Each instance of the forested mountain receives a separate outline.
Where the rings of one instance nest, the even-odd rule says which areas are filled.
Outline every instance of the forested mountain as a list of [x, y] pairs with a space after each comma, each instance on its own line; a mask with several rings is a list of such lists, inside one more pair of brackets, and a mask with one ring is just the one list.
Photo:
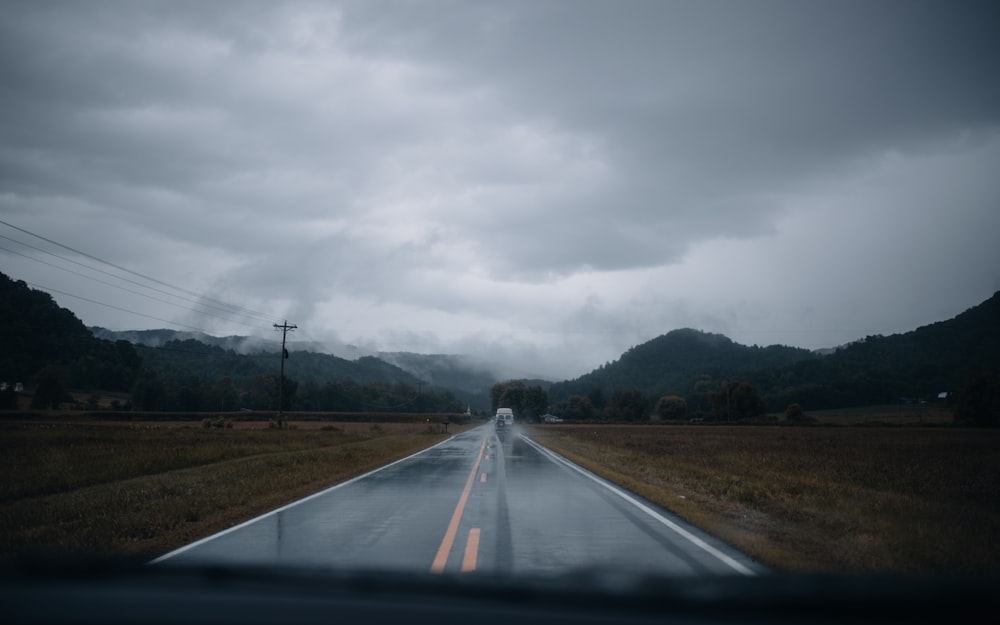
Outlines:
[[[23, 383], [34, 408], [58, 407], [72, 401], [68, 391], [110, 391], [131, 392], [132, 402], [114, 402], [121, 409], [193, 411], [246, 408], [262, 410], [276, 410], [279, 396], [280, 344], [254, 343], [244, 337], [225, 337], [216, 341], [229, 349], [190, 338], [178, 340], [179, 333], [169, 330], [140, 331], [135, 336], [158, 347], [128, 341], [99, 338], [70, 311], [59, 307], [50, 295], [0, 274], [0, 383], [5, 382], [0, 408], [16, 408], [15, 383]], [[371, 356], [348, 360], [331, 355], [307, 351], [295, 351], [285, 360], [284, 409], [311, 410], [463, 412], [470, 399], [429, 384], [398, 367]], [[120, 336], [97, 327], [96, 332], [105, 336]], [[252, 352], [241, 355], [231, 348]]]
[[[468, 355], [456, 354], [424, 354], [409, 352], [380, 352], [368, 355], [395, 367], [384, 369], [373, 362], [353, 346], [338, 346], [335, 353], [342, 358], [331, 360], [321, 358], [330, 351], [320, 344], [289, 340], [288, 349], [293, 355], [294, 364], [290, 361], [286, 364], [294, 368], [293, 378], [305, 373], [305, 377], [343, 379], [350, 377], [359, 381], [402, 381], [412, 384], [421, 383], [436, 387], [450, 389], [473, 403], [483, 404], [489, 396], [489, 388], [501, 379], [488, 365]], [[96, 337], [112, 340], [126, 340], [139, 346], [163, 347], [172, 342], [193, 340], [206, 345], [245, 355], [254, 355], [265, 359], [276, 358], [280, 347], [280, 340], [268, 340], [263, 338], [237, 335], [218, 337], [199, 332], [164, 329], [126, 331], [110, 330], [96, 326], [89, 329]], [[312, 351], [314, 356], [306, 356], [311, 363], [303, 366], [297, 354]], [[401, 377], [397, 368], [410, 375]]]
[[549, 391], [552, 402], [564, 401], [572, 396], [610, 397], [615, 390], [635, 389], [653, 400], [666, 394], [685, 398], [692, 412], [708, 406], [711, 395], [733, 380], [745, 381], [756, 387], [770, 411], [780, 411], [793, 402], [811, 409], [831, 408], [936, 398], [940, 392], [954, 393], [974, 368], [1000, 371], [1000, 291], [987, 300], [952, 319], [891, 336], [869, 336], [825, 355], [785, 346], [751, 347], [740, 345], [723, 336], [689, 329], [675, 330], [627, 351], [618, 359], [576, 379], [552, 385]]
[[140, 368], [140, 358], [130, 343], [123, 341], [113, 342], [96, 338], [71, 311], [59, 307], [49, 294], [29, 288], [25, 281], [16, 281], [0, 272], [0, 382], [12, 383], [21, 382], [30, 386], [42, 386], [43, 394], [35, 393], [41, 404], [64, 400], [68, 388], [84, 389], [129, 390]]
[[[348, 360], [333, 355], [307, 351], [292, 351], [284, 361], [286, 410], [394, 410], [463, 411], [469, 399], [446, 388], [436, 387], [398, 367], [371, 356]], [[180, 388], [197, 387], [204, 400], [185, 394], [188, 401], [181, 400], [173, 409], [194, 410], [203, 409], [213, 401], [224, 402], [219, 385], [234, 389], [228, 401], [241, 407], [267, 409], [276, 406], [277, 377], [282, 365], [279, 351], [241, 354], [192, 339], [169, 341], [157, 347], [140, 345], [136, 348], [143, 358], [144, 377], [136, 387], [133, 399], [137, 405], [150, 409], [167, 409], [160, 400], [162, 386], [180, 393]]]
[[724, 336], [691, 329], [678, 329], [627, 350], [619, 360], [605, 365], [574, 380], [553, 384], [549, 390], [551, 400], [558, 401], [573, 395], [585, 395], [596, 389], [609, 398], [615, 389], [636, 389], [650, 396], [670, 394], [685, 396], [707, 384], [731, 378], [744, 378], [761, 369], [785, 366], [799, 361], [820, 358], [808, 350], [786, 346], [750, 347], [739, 344]]
[[783, 368], [759, 371], [748, 380], [758, 385], [773, 410], [793, 401], [817, 407], [835, 407], [931, 399], [942, 393], [954, 394], [971, 372], [977, 369], [1000, 371], [1000, 291], [991, 298], [951, 319], [921, 327], [909, 332], [887, 336], [870, 336], [843, 347], [828, 356]]
[[[236, 386], [246, 386], [257, 375], [279, 372], [281, 366], [280, 351], [242, 354], [193, 339], [169, 341], [158, 347], [136, 345], [146, 370], [211, 379], [228, 376]], [[297, 351], [290, 353], [284, 364], [285, 376], [297, 380], [311, 379], [320, 381], [352, 379], [359, 383], [375, 382], [393, 384], [401, 383], [415, 386], [423, 381], [400, 368], [373, 357], [364, 357], [354, 361], [316, 352]]]
[[378, 358], [401, 368], [409, 372], [428, 383], [447, 388], [485, 396], [489, 391], [490, 387], [498, 381], [495, 374], [470, 358], [462, 355], [438, 354], [427, 355], [408, 352], [379, 352]]
[[[279, 334], [277, 340], [271, 340], [250, 336], [232, 335], [217, 337], [202, 332], [165, 329], [133, 330], [111, 330], [97, 326], [88, 328], [96, 337], [113, 341], [124, 340], [134, 344], [152, 347], [160, 347], [172, 341], [183, 341], [191, 339], [207, 345], [232, 351], [238, 354], [257, 354], [265, 352], [276, 352], [280, 350], [281, 343]], [[323, 346], [315, 343], [288, 340], [288, 350], [324, 352]]]

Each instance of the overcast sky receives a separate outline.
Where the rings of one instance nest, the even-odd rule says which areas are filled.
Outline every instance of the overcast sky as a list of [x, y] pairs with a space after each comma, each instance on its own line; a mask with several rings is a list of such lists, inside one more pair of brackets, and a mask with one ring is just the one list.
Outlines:
[[[294, 339], [324, 341], [343, 356], [345, 343], [372, 350], [483, 355], [512, 363], [512, 371], [563, 379], [590, 371], [636, 345], [681, 326], [722, 333], [743, 344], [831, 347], [872, 334], [892, 334], [951, 317], [991, 296], [1000, 286], [1000, 7], [994, 1], [629, 1], [365, 2], [0, 2], [0, 220], [0, 247], [2, 272], [45, 289], [88, 324], [123, 330], [164, 327], [275, 337], [273, 322], [297, 324]], [[218, 302], [241, 306], [244, 314], [229, 313]]]

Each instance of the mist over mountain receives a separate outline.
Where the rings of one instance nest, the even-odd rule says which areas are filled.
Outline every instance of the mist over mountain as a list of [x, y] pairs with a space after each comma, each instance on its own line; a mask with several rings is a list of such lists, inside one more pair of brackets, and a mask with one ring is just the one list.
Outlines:
[[[616, 390], [638, 390], [654, 399], [667, 394], [678, 395], [698, 406], [710, 392], [733, 380], [747, 381], [758, 388], [771, 411], [781, 411], [788, 403], [801, 403], [813, 409], [896, 402], [903, 398], [927, 398], [956, 391], [970, 367], [1000, 369], [1000, 293], [954, 318], [890, 336], [872, 335], [830, 350], [809, 350], [781, 345], [745, 346], [723, 335], [687, 328], [674, 330], [627, 350], [621, 357], [575, 379], [553, 383], [542, 380], [530, 380], [546, 389], [553, 405], [573, 395], [599, 393], [608, 398]], [[510, 363], [492, 361], [484, 355], [385, 352], [349, 359], [322, 353], [321, 345], [290, 342], [286, 374], [296, 379], [375, 381], [449, 390], [462, 402], [487, 407], [490, 387], [503, 380], [524, 379], [510, 374]], [[214, 337], [197, 333], [166, 330], [115, 332], [93, 327], [94, 336], [157, 347], [178, 341], [194, 340], [236, 354], [259, 357], [278, 354], [280, 342], [240, 336]], [[140, 350], [149, 366], [156, 366], [165, 356]], [[263, 371], [256, 365], [243, 363], [236, 370]], [[270, 360], [264, 369], [275, 367]]]
[[[299, 396], [315, 403], [334, 403], [349, 393], [364, 394], [352, 385], [367, 384], [398, 396], [436, 398], [440, 405], [471, 405], [478, 410], [489, 410], [489, 389], [498, 382], [517, 378], [546, 389], [553, 406], [573, 395], [611, 394], [617, 390], [637, 390], [653, 400], [665, 394], [679, 395], [695, 406], [727, 383], [738, 380], [756, 387], [772, 412], [798, 402], [809, 410], [926, 399], [955, 393], [973, 370], [1000, 371], [1000, 297], [1000, 293], [952, 318], [899, 334], [868, 336], [826, 353], [779, 345], [746, 347], [722, 335], [686, 328], [674, 330], [627, 350], [621, 357], [575, 379], [553, 383], [497, 373], [504, 364], [484, 355], [387, 352], [350, 359], [320, 351], [325, 347], [309, 342], [288, 342], [289, 358], [284, 360], [286, 377], [302, 386]], [[177, 392], [196, 378], [208, 386], [225, 379], [236, 388], [262, 388], [281, 366], [280, 341], [240, 336], [215, 337], [200, 333], [162, 329], [125, 332], [85, 327], [72, 312], [59, 307], [52, 297], [2, 275], [4, 298], [0, 310], [6, 341], [0, 364], [7, 382], [38, 380], [40, 371], [57, 365], [61, 382], [77, 388], [151, 392], [151, 377]]]
[[[335, 355], [329, 346], [316, 342], [287, 340], [287, 350], [297, 356], [288, 362], [288, 374], [326, 375], [338, 380], [352, 375], [359, 381], [367, 381], [377, 378], [383, 381], [395, 381], [411, 384], [425, 384], [454, 391], [465, 397], [472, 395], [480, 401], [487, 396], [491, 385], [507, 379], [523, 378], [507, 358], [496, 362], [486, 358], [463, 354], [421, 354], [410, 352], [367, 352], [351, 346], [337, 346]], [[282, 342], [258, 337], [234, 335], [219, 337], [200, 332], [163, 329], [120, 331], [91, 326], [90, 331], [98, 338], [112, 341], [124, 340], [137, 345], [159, 348], [175, 341], [194, 341], [241, 355], [255, 356], [278, 353]], [[360, 373], [347, 363], [371, 363], [371, 357], [393, 366], [380, 376], [372, 376], [371, 367], [363, 367]], [[311, 362], [316, 366], [304, 366], [300, 353], [307, 354], [304, 361]], [[332, 360], [325, 360], [320, 355], [330, 356]], [[538, 380], [547, 386], [551, 382]], [[328, 364], [314, 364], [323, 360]]]
[[[290, 356], [285, 362], [285, 373], [289, 378], [304, 382], [351, 381], [363, 384], [375, 383], [405, 385], [420, 389], [450, 391], [460, 403], [488, 410], [489, 387], [498, 380], [493, 373], [476, 365], [472, 358], [459, 355], [428, 355], [400, 352], [371, 355], [356, 349], [346, 351], [355, 357], [346, 357], [328, 353], [329, 347], [321, 343], [290, 340], [285, 344]], [[223, 375], [229, 376], [237, 386], [248, 386], [253, 377], [274, 372], [279, 366], [280, 341], [238, 335], [218, 337], [199, 332], [160, 329], [129, 331], [116, 331], [93, 326], [90, 330], [97, 338], [114, 341], [123, 340], [135, 344], [147, 369], [164, 372], [181, 371], [206, 379], [214, 379]]]
[[378, 352], [377, 357], [410, 373], [420, 379], [436, 386], [473, 393], [488, 393], [490, 387], [499, 380], [497, 374], [472, 357], [464, 355], [433, 354], [427, 355], [408, 352]]
[[[160, 347], [171, 341], [195, 340], [204, 344], [232, 351], [238, 354], [257, 354], [267, 352], [277, 352], [281, 347], [281, 341], [249, 336], [233, 335], [218, 337], [201, 332], [166, 329], [131, 330], [120, 331], [94, 326], [88, 329], [97, 338], [109, 340], [125, 340], [133, 344], [151, 347]], [[324, 345], [316, 342], [287, 341], [288, 349], [296, 351], [312, 351], [326, 353], [330, 350]]]

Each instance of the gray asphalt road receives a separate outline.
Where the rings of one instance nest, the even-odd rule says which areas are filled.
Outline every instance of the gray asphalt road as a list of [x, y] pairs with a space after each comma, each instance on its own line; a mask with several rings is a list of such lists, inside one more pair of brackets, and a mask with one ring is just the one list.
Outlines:
[[155, 563], [230, 563], [312, 565], [337, 568], [409, 570], [439, 572], [478, 571], [543, 574], [596, 567], [673, 574], [756, 574], [764, 569], [742, 554], [670, 515], [549, 452], [515, 430], [498, 435], [491, 424], [465, 432], [425, 451], [185, 547], [157, 559]]

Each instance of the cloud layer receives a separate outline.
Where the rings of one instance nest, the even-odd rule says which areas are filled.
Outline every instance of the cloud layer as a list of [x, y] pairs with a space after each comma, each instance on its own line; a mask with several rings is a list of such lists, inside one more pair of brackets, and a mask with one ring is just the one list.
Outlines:
[[375, 349], [503, 355], [511, 370], [560, 378], [588, 371], [638, 343], [683, 325], [725, 333], [739, 342], [825, 348], [869, 334], [901, 332], [957, 314], [1000, 289], [1000, 189], [995, 180], [1000, 167], [1000, 14], [992, 2], [594, 2], [5, 3], [0, 42], [0, 211], [4, 221], [166, 283], [263, 314], [224, 314], [160, 293], [160, 302], [92, 280], [71, 252], [1, 226], [0, 256], [7, 274], [72, 295], [53, 294], [90, 324], [122, 329], [161, 326], [159, 318], [221, 334], [267, 332], [270, 320], [290, 319], [308, 338]]

